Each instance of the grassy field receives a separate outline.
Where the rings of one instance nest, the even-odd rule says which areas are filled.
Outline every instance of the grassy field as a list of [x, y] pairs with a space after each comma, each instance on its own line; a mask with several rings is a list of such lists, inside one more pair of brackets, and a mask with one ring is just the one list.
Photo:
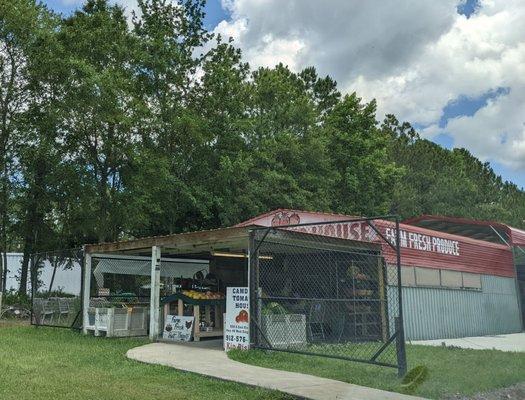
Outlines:
[[280, 393], [256, 389], [241, 385], [206, 378], [193, 374], [181, 372], [165, 367], [142, 364], [125, 358], [126, 350], [146, 342], [135, 339], [107, 339], [86, 337], [66, 329], [38, 328], [17, 324], [0, 322], [0, 400], [58, 400], [62, 399], [75, 400], [85, 400], [100, 399], [108, 400], [189, 399], [247, 399], [274, 400], [288, 398]]
[[[418, 387], [413, 394], [434, 399], [439, 399], [458, 394], [468, 395], [501, 387], [506, 387], [519, 382], [525, 382], [525, 353], [509, 353], [492, 350], [473, 350], [407, 345], [407, 355], [409, 368], [418, 365], [426, 365], [429, 371], [426, 381]], [[305, 373], [370, 387], [401, 392], [400, 383], [395, 369], [320, 357], [306, 356], [281, 352], [267, 352], [259, 350], [252, 350], [247, 352], [235, 351], [229, 352], [229, 356], [233, 359], [253, 365]]]

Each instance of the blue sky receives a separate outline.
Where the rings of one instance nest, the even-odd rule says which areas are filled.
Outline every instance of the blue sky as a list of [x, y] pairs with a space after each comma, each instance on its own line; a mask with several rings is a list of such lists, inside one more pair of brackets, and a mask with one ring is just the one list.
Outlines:
[[[229, 14], [222, 8], [220, 0], [208, 0], [206, 7], [206, 19], [205, 23], [207, 28], [211, 30], [221, 21], [228, 18]], [[75, 10], [83, 2], [80, 0], [41, 0], [46, 4], [52, 9], [56, 11], [61, 13], [68, 14]]]
[[[437, 143], [447, 148], [453, 148], [456, 141], [453, 133], [448, 128], [449, 122], [463, 116], [474, 116], [476, 112], [485, 107], [490, 101], [509, 94], [512, 88], [503, 86], [489, 88], [482, 95], [472, 96], [461, 94], [451, 99], [441, 107], [441, 115], [438, 120], [428, 123], [421, 123], [415, 119], [405, 118], [420, 130], [432, 125], [440, 131], [431, 138]], [[509, 180], [521, 187], [525, 187], [525, 174], [521, 168], [511, 168], [504, 164], [506, 160], [491, 159], [485, 152], [485, 158], [489, 158], [495, 172], [502, 176], [504, 180]], [[209, 30], [213, 30], [219, 22], [224, 20], [231, 21], [231, 14], [222, 8], [220, 0], [208, 0], [206, 7], [206, 16], [205, 25]], [[80, 0], [45, 0], [49, 7], [59, 12], [68, 14], [77, 7]], [[479, 8], [478, 0], [468, 0], [457, 7], [457, 13], [461, 14], [468, 18], [474, 17]], [[332, 74], [329, 68], [325, 68], [326, 73]], [[470, 150], [470, 145], [461, 143]], [[471, 151], [477, 156], [476, 151]], [[243, 44], [242, 40], [237, 43]], [[337, 72], [333, 72], [337, 77]], [[372, 91], [372, 96], [376, 96]]]

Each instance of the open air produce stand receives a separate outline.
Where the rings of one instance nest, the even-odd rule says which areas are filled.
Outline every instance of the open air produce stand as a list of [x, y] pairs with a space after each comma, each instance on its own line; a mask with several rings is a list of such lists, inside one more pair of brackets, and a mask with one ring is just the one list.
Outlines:
[[202, 293], [194, 291], [185, 291], [170, 295], [162, 299], [164, 321], [166, 321], [169, 315], [186, 316], [194, 316], [194, 325], [193, 337], [195, 341], [199, 341], [203, 338], [223, 337], [222, 322], [222, 315], [225, 309], [225, 303], [224, 296], [219, 293]]
[[[259, 288], [251, 287], [246, 309], [250, 317], [244, 324], [250, 327], [249, 345], [255, 339], [259, 340], [258, 344], [281, 349], [303, 349], [329, 344], [370, 341], [384, 342], [388, 339], [393, 322], [386, 300], [385, 264], [381, 258], [379, 245], [312, 233], [279, 229], [262, 233], [257, 243], [250, 225], [207, 231], [186, 233], [96, 245], [86, 247], [85, 285], [92, 288], [85, 293], [84, 333], [92, 329], [90, 308], [95, 307], [94, 301], [101, 297], [110, 300], [121, 292], [136, 295], [136, 300], [126, 304], [136, 307], [140, 305], [148, 309], [147, 317], [149, 321], [148, 334], [151, 340], [196, 340], [224, 337], [224, 321], [223, 313], [227, 312], [224, 295], [228, 288], [245, 288], [250, 286], [249, 271], [259, 271]], [[258, 259], [250, 258], [251, 252], [258, 248]], [[236, 339], [240, 334], [240, 327], [232, 334]], [[236, 320], [229, 325], [240, 325]]]

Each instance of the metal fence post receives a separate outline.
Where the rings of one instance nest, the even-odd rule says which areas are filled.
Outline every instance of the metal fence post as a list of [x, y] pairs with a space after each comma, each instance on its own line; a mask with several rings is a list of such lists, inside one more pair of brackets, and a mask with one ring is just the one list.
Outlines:
[[250, 328], [251, 346], [258, 346], [259, 344], [258, 326], [259, 316], [258, 291], [258, 267], [259, 269], [257, 254], [257, 246], [255, 237], [256, 233], [254, 230], [250, 232], [248, 261], [249, 275], [250, 307]]
[[398, 300], [398, 316], [395, 321], [397, 335], [396, 340], [396, 344], [398, 368], [398, 376], [401, 377], [405, 375], [407, 371], [407, 366], [405, 346], [404, 329], [403, 315], [402, 294], [401, 264], [400, 243], [400, 234], [399, 217], [396, 215], [396, 250], [397, 272]]

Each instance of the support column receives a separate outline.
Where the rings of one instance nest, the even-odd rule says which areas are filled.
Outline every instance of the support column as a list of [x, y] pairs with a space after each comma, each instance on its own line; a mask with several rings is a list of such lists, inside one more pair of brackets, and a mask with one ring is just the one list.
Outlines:
[[83, 282], [84, 280], [83, 289], [83, 294], [82, 305], [83, 315], [82, 320], [83, 334], [87, 334], [88, 318], [89, 320], [88, 312], [90, 301], [91, 274], [92, 266], [92, 259], [90, 253], [85, 253], [84, 258], [84, 271]]
[[152, 246], [151, 271], [150, 294], [150, 317], [149, 336], [150, 340], [157, 340], [159, 332], [159, 323], [160, 291], [160, 278], [161, 256], [161, 248], [157, 246]]

